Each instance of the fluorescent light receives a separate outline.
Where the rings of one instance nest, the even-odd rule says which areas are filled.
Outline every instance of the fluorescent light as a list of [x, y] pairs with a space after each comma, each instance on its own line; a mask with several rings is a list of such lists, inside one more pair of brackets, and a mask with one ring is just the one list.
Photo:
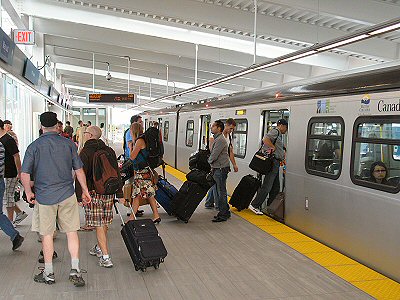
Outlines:
[[310, 50], [312, 51], [307, 51], [307, 52], [292, 56], [293, 57], [286, 58], [279, 61], [279, 62], [283, 63], [284, 62], [290, 61], [302, 58], [306, 56], [312, 55], [318, 52], [315, 50]]
[[367, 34], [361, 34], [361, 35], [350, 38], [333, 44], [329, 45], [316, 49], [316, 50], [321, 52], [322, 51], [331, 50], [329, 49], [337, 48], [341, 46], [355, 42], [369, 37], [369, 35]]
[[172, 104], [180, 104], [183, 102], [172, 100], [168, 100], [167, 99], [159, 101], [162, 102]]
[[373, 31], [367, 34], [371, 35], [370, 36], [384, 33], [386, 32], [395, 30], [400, 28], [400, 23], [396, 24], [393, 25], [389, 26], [388, 26], [384, 28]]

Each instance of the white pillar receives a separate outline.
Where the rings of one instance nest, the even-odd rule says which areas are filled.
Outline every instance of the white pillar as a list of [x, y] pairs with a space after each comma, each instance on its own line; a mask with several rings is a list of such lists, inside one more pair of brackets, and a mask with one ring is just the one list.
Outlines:
[[198, 83], [198, 51], [199, 47], [197, 43], [195, 46], [196, 51], [195, 58], [195, 83], [195, 87]]
[[257, 0], [254, 0], [254, 49], [253, 64], [256, 64], [256, 50], [257, 42], [256, 44], [257, 30]]

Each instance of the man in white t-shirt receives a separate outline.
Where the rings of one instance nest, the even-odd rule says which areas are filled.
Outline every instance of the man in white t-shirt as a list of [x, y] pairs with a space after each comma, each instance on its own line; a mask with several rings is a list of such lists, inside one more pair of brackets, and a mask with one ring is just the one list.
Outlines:
[[[227, 142], [228, 146], [229, 158], [234, 170], [234, 172], [238, 172], [238, 168], [235, 160], [232, 141], [232, 134], [235, 129], [236, 125], [236, 123], [234, 119], [230, 118], [226, 120], [225, 125], [223, 132], [223, 134]], [[205, 208], [210, 209], [214, 207], [214, 202], [215, 184], [208, 192], [205, 204]], [[211, 149], [212, 142], [212, 138], [210, 138], [210, 147]]]

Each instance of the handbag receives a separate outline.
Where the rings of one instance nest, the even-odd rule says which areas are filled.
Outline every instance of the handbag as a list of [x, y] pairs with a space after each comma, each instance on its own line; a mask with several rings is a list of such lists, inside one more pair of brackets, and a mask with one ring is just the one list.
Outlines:
[[[271, 170], [273, 165], [273, 161], [274, 157], [272, 153], [269, 153], [262, 151], [263, 146], [261, 146], [259, 150], [255, 153], [249, 165], [250, 168], [258, 173], [264, 175], [268, 174]], [[274, 146], [280, 134], [279, 129], [275, 129], [278, 131], [278, 135], [273, 143]]]
[[262, 152], [262, 146], [254, 155], [249, 165], [250, 168], [260, 174], [264, 175], [268, 174], [271, 170], [273, 165], [273, 160], [274, 158], [272, 154]]

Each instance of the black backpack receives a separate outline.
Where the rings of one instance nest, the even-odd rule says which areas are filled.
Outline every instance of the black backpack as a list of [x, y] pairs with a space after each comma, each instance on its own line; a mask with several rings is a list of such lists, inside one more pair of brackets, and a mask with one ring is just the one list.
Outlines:
[[149, 127], [140, 138], [144, 138], [146, 145], [146, 150], [148, 151], [149, 155], [148, 159], [147, 159], [149, 166], [153, 169], [163, 164], [164, 147], [162, 142], [160, 132], [157, 128], [153, 127]]

